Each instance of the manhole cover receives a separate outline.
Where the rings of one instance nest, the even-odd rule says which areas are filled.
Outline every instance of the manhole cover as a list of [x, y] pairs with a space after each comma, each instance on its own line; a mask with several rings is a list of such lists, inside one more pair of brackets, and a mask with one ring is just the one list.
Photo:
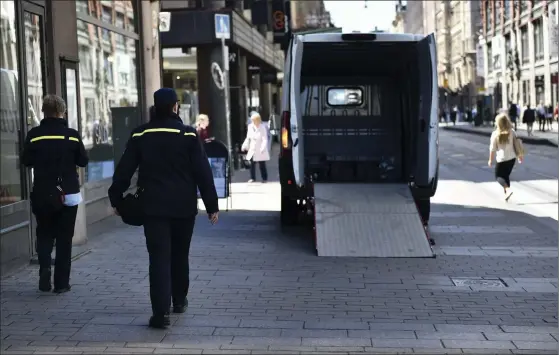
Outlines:
[[455, 286], [472, 286], [493, 287], [508, 287], [506, 283], [502, 279], [498, 278], [475, 278], [451, 278]]

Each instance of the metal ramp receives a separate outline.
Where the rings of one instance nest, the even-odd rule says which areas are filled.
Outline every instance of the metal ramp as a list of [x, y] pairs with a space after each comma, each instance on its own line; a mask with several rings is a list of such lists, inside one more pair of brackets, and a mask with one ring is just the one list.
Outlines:
[[315, 226], [317, 251], [319, 256], [352, 257], [434, 257], [433, 252], [410, 190], [407, 184], [327, 184], [316, 183], [314, 187], [315, 205]]

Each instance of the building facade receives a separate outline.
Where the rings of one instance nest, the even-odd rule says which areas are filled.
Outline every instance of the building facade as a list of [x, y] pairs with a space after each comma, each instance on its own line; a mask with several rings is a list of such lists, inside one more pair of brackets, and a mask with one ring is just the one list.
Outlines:
[[438, 8], [435, 8], [435, 31], [437, 43], [439, 84], [442, 83], [441, 108], [448, 109], [456, 105], [462, 110], [473, 107], [476, 103], [479, 89], [483, 84], [481, 79], [476, 72], [476, 47], [478, 34], [481, 24], [479, 20], [479, 1], [440, 1]]
[[292, 31], [298, 31], [310, 28], [318, 28], [329, 27], [331, 22], [330, 13], [325, 8], [323, 0], [299, 0], [297, 1], [290, 1], [291, 21], [291, 25]]
[[483, 20], [483, 38], [482, 43], [487, 91], [493, 96], [495, 109], [507, 107], [511, 102], [522, 106], [529, 104], [533, 107], [541, 103], [555, 106], [558, 102], [558, 28], [559, 16], [557, 6], [557, 1], [485, 1], [481, 2], [481, 13]]
[[395, 6], [395, 17], [392, 23], [391, 30], [391, 32], [396, 33], [405, 33], [406, 7], [407, 6], [402, 4], [402, 1], [398, 1], [398, 2]]
[[152, 15], [158, 12], [158, 2], [134, 0], [128, 1], [47, 1], [1, 0], [0, 22], [0, 63], [1, 85], [0, 95], [1, 143], [0, 231], [2, 272], [28, 261], [35, 256], [35, 222], [29, 206], [29, 193], [32, 183], [32, 172], [20, 165], [19, 152], [27, 131], [39, 124], [42, 117], [41, 108], [44, 95], [53, 93], [64, 97], [67, 103], [67, 117], [69, 126], [78, 130], [90, 157], [89, 166], [79, 170], [84, 201], [79, 207], [74, 243], [86, 243], [88, 227], [112, 214], [107, 194], [115, 164], [123, 150], [133, 125], [141, 123], [145, 118], [151, 95], [145, 94], [160, 86], [158, 78], [150, 73], [159, 73], [159, 57], [152, 55], [159, 52], [159, 45], [153, 31]]
[[[257, 110], [266, 121], [277, 111], [279, 94], [278, 75], [283, 70], [284, 56], [279, 44], [274, 43], [273, 25], [280, 25], [283, 20], [283, 12], [272, 25], [272, 1], [183, 1], [161, 0], [161, 13], [168, 17], [169, 25], [161, 34], [164, 85], [174, 87], [181, 97], [182, 102], [194, 108], [190, 114], [192, 124], [196, 113], [204, 113], [210, 117], [210, 134], [226, 145], [230, 138], [232, 145], [241, 144], [245, 137], [248, 117], [251, 110]], [[228, 63], [223, 63], [221, 40], [215, 35], [216, 15], [228, 15], [230, 37], [225, 40], [228, 53]], [[229, 99], [226, 103], [220, 79], [216, 77], [216, 70], [224, 72], [225, 65], [229, 66]], [[229, 130], [226, 115], [226, 105], [230, 106], [230, 121]]]
[[423, 20], [424, 16], [424, 6], [427, 1], [417, 0], [419, 1], [407, 1], [405, 14], [404, 27], [404, 33], [423, 34], [424, 32]]

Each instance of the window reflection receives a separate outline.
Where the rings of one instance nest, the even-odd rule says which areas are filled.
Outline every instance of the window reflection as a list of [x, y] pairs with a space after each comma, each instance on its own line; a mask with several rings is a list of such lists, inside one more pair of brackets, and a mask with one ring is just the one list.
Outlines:
[[83, 15], [91, 16], [99, 19], [105, 23], [110, 24], [128, 31], [134, 32], [136, 31], [134, 5], [135, 1], [115, 1], [87, 0], [78, 0], [76, 3], [77, 13]]
[[2, 206], [22, 200], [22, 184], [19, 160], [18, 130], [20, 129], [19, 88], [18, 79], [19, 75], [15, 15], [14, 1], [0, 1], [0, 177], [0, 205]]
[[42, 53], [42, 20], [40, 16], [26, 12], [24, 14], [24, 28], [26, 68], [27, 80], [28, 110], [27, 123], [31, 128], [39, 125], [42, 105], [42, 100], [44, 95], [42, 65], [41, 61]]
[[[80, 68], [81, 116], [81, 133], [84, 144], [89, 153], [90, 161], [86, 174], [87, 181], [95, 181], [111, 177], [114, 169], [113, 135], [112, 128], [113, 120], [118, 120], [114, 108], [123, 107], [130, 107], [132, 111], [138, 104], [138, 96], [136, 72], [136, 40], [123, 36], [78, 19], [78, 37]], [[117, 114], [124, 114], [126, 110], [119, 109]]]

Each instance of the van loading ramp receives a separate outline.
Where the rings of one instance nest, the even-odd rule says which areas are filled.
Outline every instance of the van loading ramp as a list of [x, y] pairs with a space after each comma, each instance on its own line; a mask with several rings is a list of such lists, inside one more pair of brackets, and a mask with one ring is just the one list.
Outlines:
[[350, 257], [435, 257], [409, 187], [407, 184], [339, 184], [317, 183], [314, 185], [315, 219], [315, 227], [317, 251], [319, 256]]

